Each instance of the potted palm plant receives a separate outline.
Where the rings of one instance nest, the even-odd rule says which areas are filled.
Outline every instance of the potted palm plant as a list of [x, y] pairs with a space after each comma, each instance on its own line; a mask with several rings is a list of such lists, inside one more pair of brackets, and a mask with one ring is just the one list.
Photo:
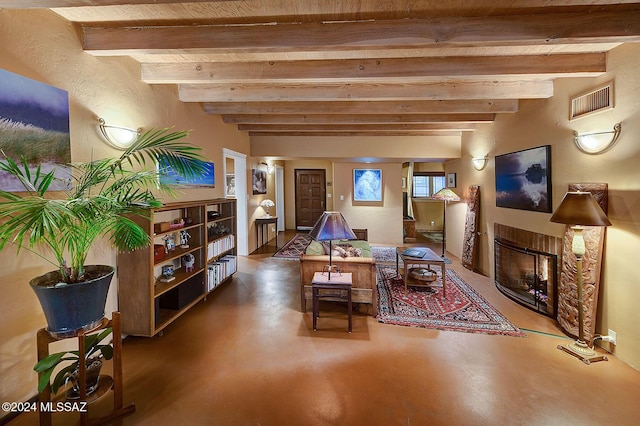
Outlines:
[[148, 216], [149, 208], [161, 206], [161, 202], [152, 191], [160, 185], [160, 189], [170, 191], [168, 187], [159, 184], [158, 174], [162, 172], [156, 168], [159, 157], [174, 171], [188, 178], [204, 173], [205, 166], [198, 148], [181, 140], [188, 135], [188, 131], [173, 131], [169, 129], [152, 129], [141, 135], [136, 142], [118, 157], [71, 164], [70, 171], [71, 188], [63, 192], [49, 190], [54, 178], [54, 172], [42, 173], [40, 167], [32, 172], [25, 159], [15, 161], [2, 154], [0, 169], [17, 179], [24, 188], [24, 192], [15, 193], [0, 190], [0, 251], [9, 243], [16, 244], [18, 252], [24, 248], [45, 259], [57, 268], [53, 271], [32, 279], [30, 283], [40, 302], [47, 320], [49, 333], [57, 337], [73, 336], [80, 330], [90, 330], [96, 327], [103, 318], [107, 295], [115, 267], [104, 265], [85, 265], [86, 259], [93, 244], [98, 238], [107, 237], [118, 251], [130, 251], [150, 245], [150, 236], [129, 217], [133, 215]]

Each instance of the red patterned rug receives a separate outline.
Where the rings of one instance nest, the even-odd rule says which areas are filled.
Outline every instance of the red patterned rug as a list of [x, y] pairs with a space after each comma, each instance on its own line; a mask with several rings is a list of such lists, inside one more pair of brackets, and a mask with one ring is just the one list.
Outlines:
[[307, 234], [297, 234], [288, 242], [272, 256], [278, 258], [291, 259], [299, 259], [302, 254], [304, 253], [307, 247], [312, 241], [311, 237]]
[[440, 272], [438, 267], [439, 277], [435, 285], [427, 287], [409, 287], [406, 295], [404, 291], [404, 284], [401, 277], [397, 275], [395, 267], [385, 266], [379, 266], [377, 282], [379, 294], [379, 313], [377, 318], [380, 322], [399, 325], [438, 329], [439, 330], [525, 337], [527, 335], [521, 331], [491, 305], [479, 294], [452, 270], [447, 270], [447, 296], [442, 300], [442, 285], [440, 279]]

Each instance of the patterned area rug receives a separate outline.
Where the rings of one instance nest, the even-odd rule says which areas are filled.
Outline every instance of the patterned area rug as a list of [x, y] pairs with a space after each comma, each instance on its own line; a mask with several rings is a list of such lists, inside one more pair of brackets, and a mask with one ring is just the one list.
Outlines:
[[305, 251], [307, 247], [312, 241], [311, 237], [307, 234], [297, 234], [274, 254], [273, 257], [287, 259], [299, 259], [300, 257]]
[[395, 264], [396, 260], [396, 247], [378, 247], [372, 246], [371, 248], [372, 254], [377, 263], [391, 263]]
[[442, 232], [424, 232], [420, 234], [430, 241], [437, 243], [442, 243], [443, 237], [443, 236]]
[[[491, 305], [479, 294], [452, 270], [447, 270], [447, 295], [445, 299], [441, 299], [442, 293], [442, 285], [439, 277], [434, 286], [424, 287], [409, 287], [406, 295], [404, 291], [404, 285], [402, 279], [396, 273], [395, 267], [387, 266], [379, 266], [377, 282], [379, 294], [379, 313], [377, 317], [378, 321], [390, 324], [437, 329], [447, 331], [453, 331], [522, 337], [527, 335], [521, 331]], [[440, 278], [440, 271], [438, 267], [438, 273]]]

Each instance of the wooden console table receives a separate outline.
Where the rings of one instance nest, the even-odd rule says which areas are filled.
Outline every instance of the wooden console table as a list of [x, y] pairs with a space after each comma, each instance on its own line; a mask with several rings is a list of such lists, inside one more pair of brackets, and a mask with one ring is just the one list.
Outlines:
[[[264, 217], [255, 219], [256, 227], [256, 248], [257, 248], [265, 244], [264, 239], [265, 235], [264, 230], [265, 225], [273, 223], [275, 227], [275, 244], [276, 248], [278, 247], [277, 242], [278, 230], [277, 223], [277, 219], [276, 215], [271, 217]], [[260, 240], [261, 244], [258, 247], [258, 239], [259, 235], [260, 233]], [[267, 229], [267, 244], [269, 240], [268, 235], [268, 226]]]

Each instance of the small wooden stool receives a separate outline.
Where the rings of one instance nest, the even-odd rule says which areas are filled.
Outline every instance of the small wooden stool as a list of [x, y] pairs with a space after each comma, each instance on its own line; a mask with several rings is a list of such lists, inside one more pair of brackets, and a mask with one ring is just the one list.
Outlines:
[[[348, 332], [352, 333], [352, 273], [332, 273], [330, 281], [327, 272], [316, 272], [313, 277], [312, 284], [313, 320], [313, 330], [317, 332], [317, 319], [319, 315], [319, 302], [321, 299], [335, 301], [347, 300], [348, 322]], [[320, 290], [334, 290], [329, 294], [320, 294]]]

